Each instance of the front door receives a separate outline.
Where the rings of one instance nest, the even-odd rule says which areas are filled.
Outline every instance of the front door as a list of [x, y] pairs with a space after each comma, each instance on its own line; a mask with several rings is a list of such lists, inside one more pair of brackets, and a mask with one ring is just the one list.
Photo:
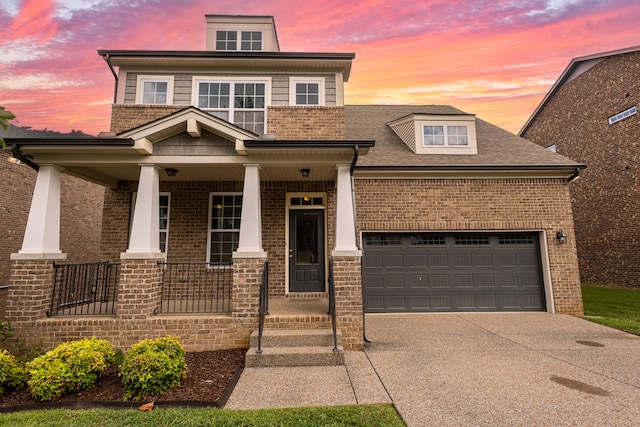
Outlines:
[[324, 217], [324, 210], [317, 209], [315, 210], [289, 210], [289, 292], [325, 292]]

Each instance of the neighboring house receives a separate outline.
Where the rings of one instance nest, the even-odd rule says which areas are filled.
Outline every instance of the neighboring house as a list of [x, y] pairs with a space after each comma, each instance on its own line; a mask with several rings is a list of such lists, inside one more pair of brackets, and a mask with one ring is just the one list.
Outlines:
[[[61, 179], [61, 246], [68, 255], [68, 259], [75, 262], [95, 261], [100, 255], [100, 230], [102, 218], [102, 206], [104, 195], [104, 187], [64, 174]], [[2, 243], [0, 247], [0, 321], [4, 318], [5, 308], [11, 272], [10, 255], [18, 251], [21, 247], [36, 179], [36, 172], [25, 164], [18, 164], [7, 162], [11, 157], [10, 147], [3, 151], [0, 150], [0, 216], [2, 220]], [[0, 128], [0, 135], [4, 138], [80, 138], [88, 136], [79, 132], [64, 134], [52, 131], [39, 131], [11, 125], [7, 131]]]
[[[43, 139], [10, 141], [41, 165], [32, 205], [37, 207], [21, 250], [12, 255], [15, 264], [7, 316], [47, 345], [73, 337], [96, 334], [123, 348], [144, 337], [177, 333], [191, 350], [247, 347], [250, 333], [258, 327], [260, 284], [268, 260], [269, 312], [265, 324], [271, 328], [308, 328], [328, 324], [327, 310], [313, 311], [314, 301], [324, 301], [335, 283], [335, 312], [345, 349], [363, 348], [365, 312], [543, 311], [579, 315], [583, 312], [569, 194], [570, 181], [583, 166], [450, 106], [344, 106], [344, 91], [355, 55], [350, 53], [280, 52], [273, 18], [207, 15], [207, 51], [99, 51], [117, 79], [110, 134], [77, 142]], [[58, 213], [55, 201], [60, 168], [106, 187], [102, 231], [101, 261], [112, 262], [80, 284], [65, 279], [54, 287], [52, 261], [64, 259], [55, 225]]]
[[640, 241], [640, 170], [638, 164], [640, 141], [640, 117], [637, 113], [640, 96], [640, 46], [624, 49], [590, 55], [573, 59], [536, 109], [521, 131], [520, 135], [545, 147], [551, 146], [556, 152], [588, 165], [571, 189], [572, 203], [576, 231], [574, 238], [577, 245], [582, 284], [639, 287], [640, 283], [640, 251], [638, 246]]

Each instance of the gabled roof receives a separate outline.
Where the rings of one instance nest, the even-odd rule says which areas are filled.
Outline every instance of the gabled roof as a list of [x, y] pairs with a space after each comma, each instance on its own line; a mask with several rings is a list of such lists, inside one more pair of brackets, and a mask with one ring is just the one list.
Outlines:
[[603, 52], [574, 58], [565, 69], [557, 80], [536, 108], [519, 133], [519, 135], [523, 135], [533, 120], [546, 104], [562, 86], [584, 73], [601, 61], [609, 57], [640, 51], [640, 46], [626, 48]]
[[476, 130], [478, 153], [473, 155], [415, 154], [387, 124], [410, 114], [447, 115], [463, 115], [468, 117], [468, 114], [451, 106], [440, 105], [346, 105], [346, 137], [350, 139], [372, 139], [376, 141], [375, 147], [371, 148], [368, 155], [358, 161], [357, 170], [394, 170], [398, 171], [437, 170], [495, 171], [516, 170], [556, 170], [571, 171], [585, 166], [560, 155], [552, 152], [536, 144], [480, 119], [476, 118]]

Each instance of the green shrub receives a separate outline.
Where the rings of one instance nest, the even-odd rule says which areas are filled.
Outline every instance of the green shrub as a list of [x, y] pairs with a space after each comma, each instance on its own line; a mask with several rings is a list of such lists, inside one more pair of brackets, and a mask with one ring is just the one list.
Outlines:
[[142, 397], [160, 395], [170, 388], [179, 386], [182, 379], [186, 378], [185, 350], [177, 337], [164, 337], [151, 340], [144, 340], [134, 344], [127, 354], [121, 366], [122, 381], [124, 388], [124, 399], [138, 400]]
[[23, 387], [28, 379], [28, 373], [22, 364], [17, 361], [15, 357], [10, 354], [7, 350], [2, 350], [0, 353], [0, 394], [4, 393], [5, 389], [17, 389]]
[[100, 340], [93, 338], [69, 342], [61, 344], [52, 350], [34, 359], [26, 365], [31, 377], [28, 382], [32, 395], [41, 400], [52, 400], [65, 394], [83, 390], [94, 385], [97, 380], [114, 361], [115, 353], [111, 345], [106, 340]]

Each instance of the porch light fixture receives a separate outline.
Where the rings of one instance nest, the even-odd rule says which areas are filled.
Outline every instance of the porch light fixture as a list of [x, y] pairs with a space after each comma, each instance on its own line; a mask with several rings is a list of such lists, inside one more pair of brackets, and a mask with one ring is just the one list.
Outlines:
[[567, 242], [567, 236], [563, 231], [561, 228], [556, 234], [556, 238], [557, 238], [560, 244], [566, 244]]
[[301, 174], [303, 178], [309, 177], [310, 173], [310, 169], [306, 168], [304, 168], [300, 170]]
[[174, 177], [177, 175], [178, 171], [177, 169], [172, 168], [169, 168], [165, 169], [165, 171], [168, 177]]

